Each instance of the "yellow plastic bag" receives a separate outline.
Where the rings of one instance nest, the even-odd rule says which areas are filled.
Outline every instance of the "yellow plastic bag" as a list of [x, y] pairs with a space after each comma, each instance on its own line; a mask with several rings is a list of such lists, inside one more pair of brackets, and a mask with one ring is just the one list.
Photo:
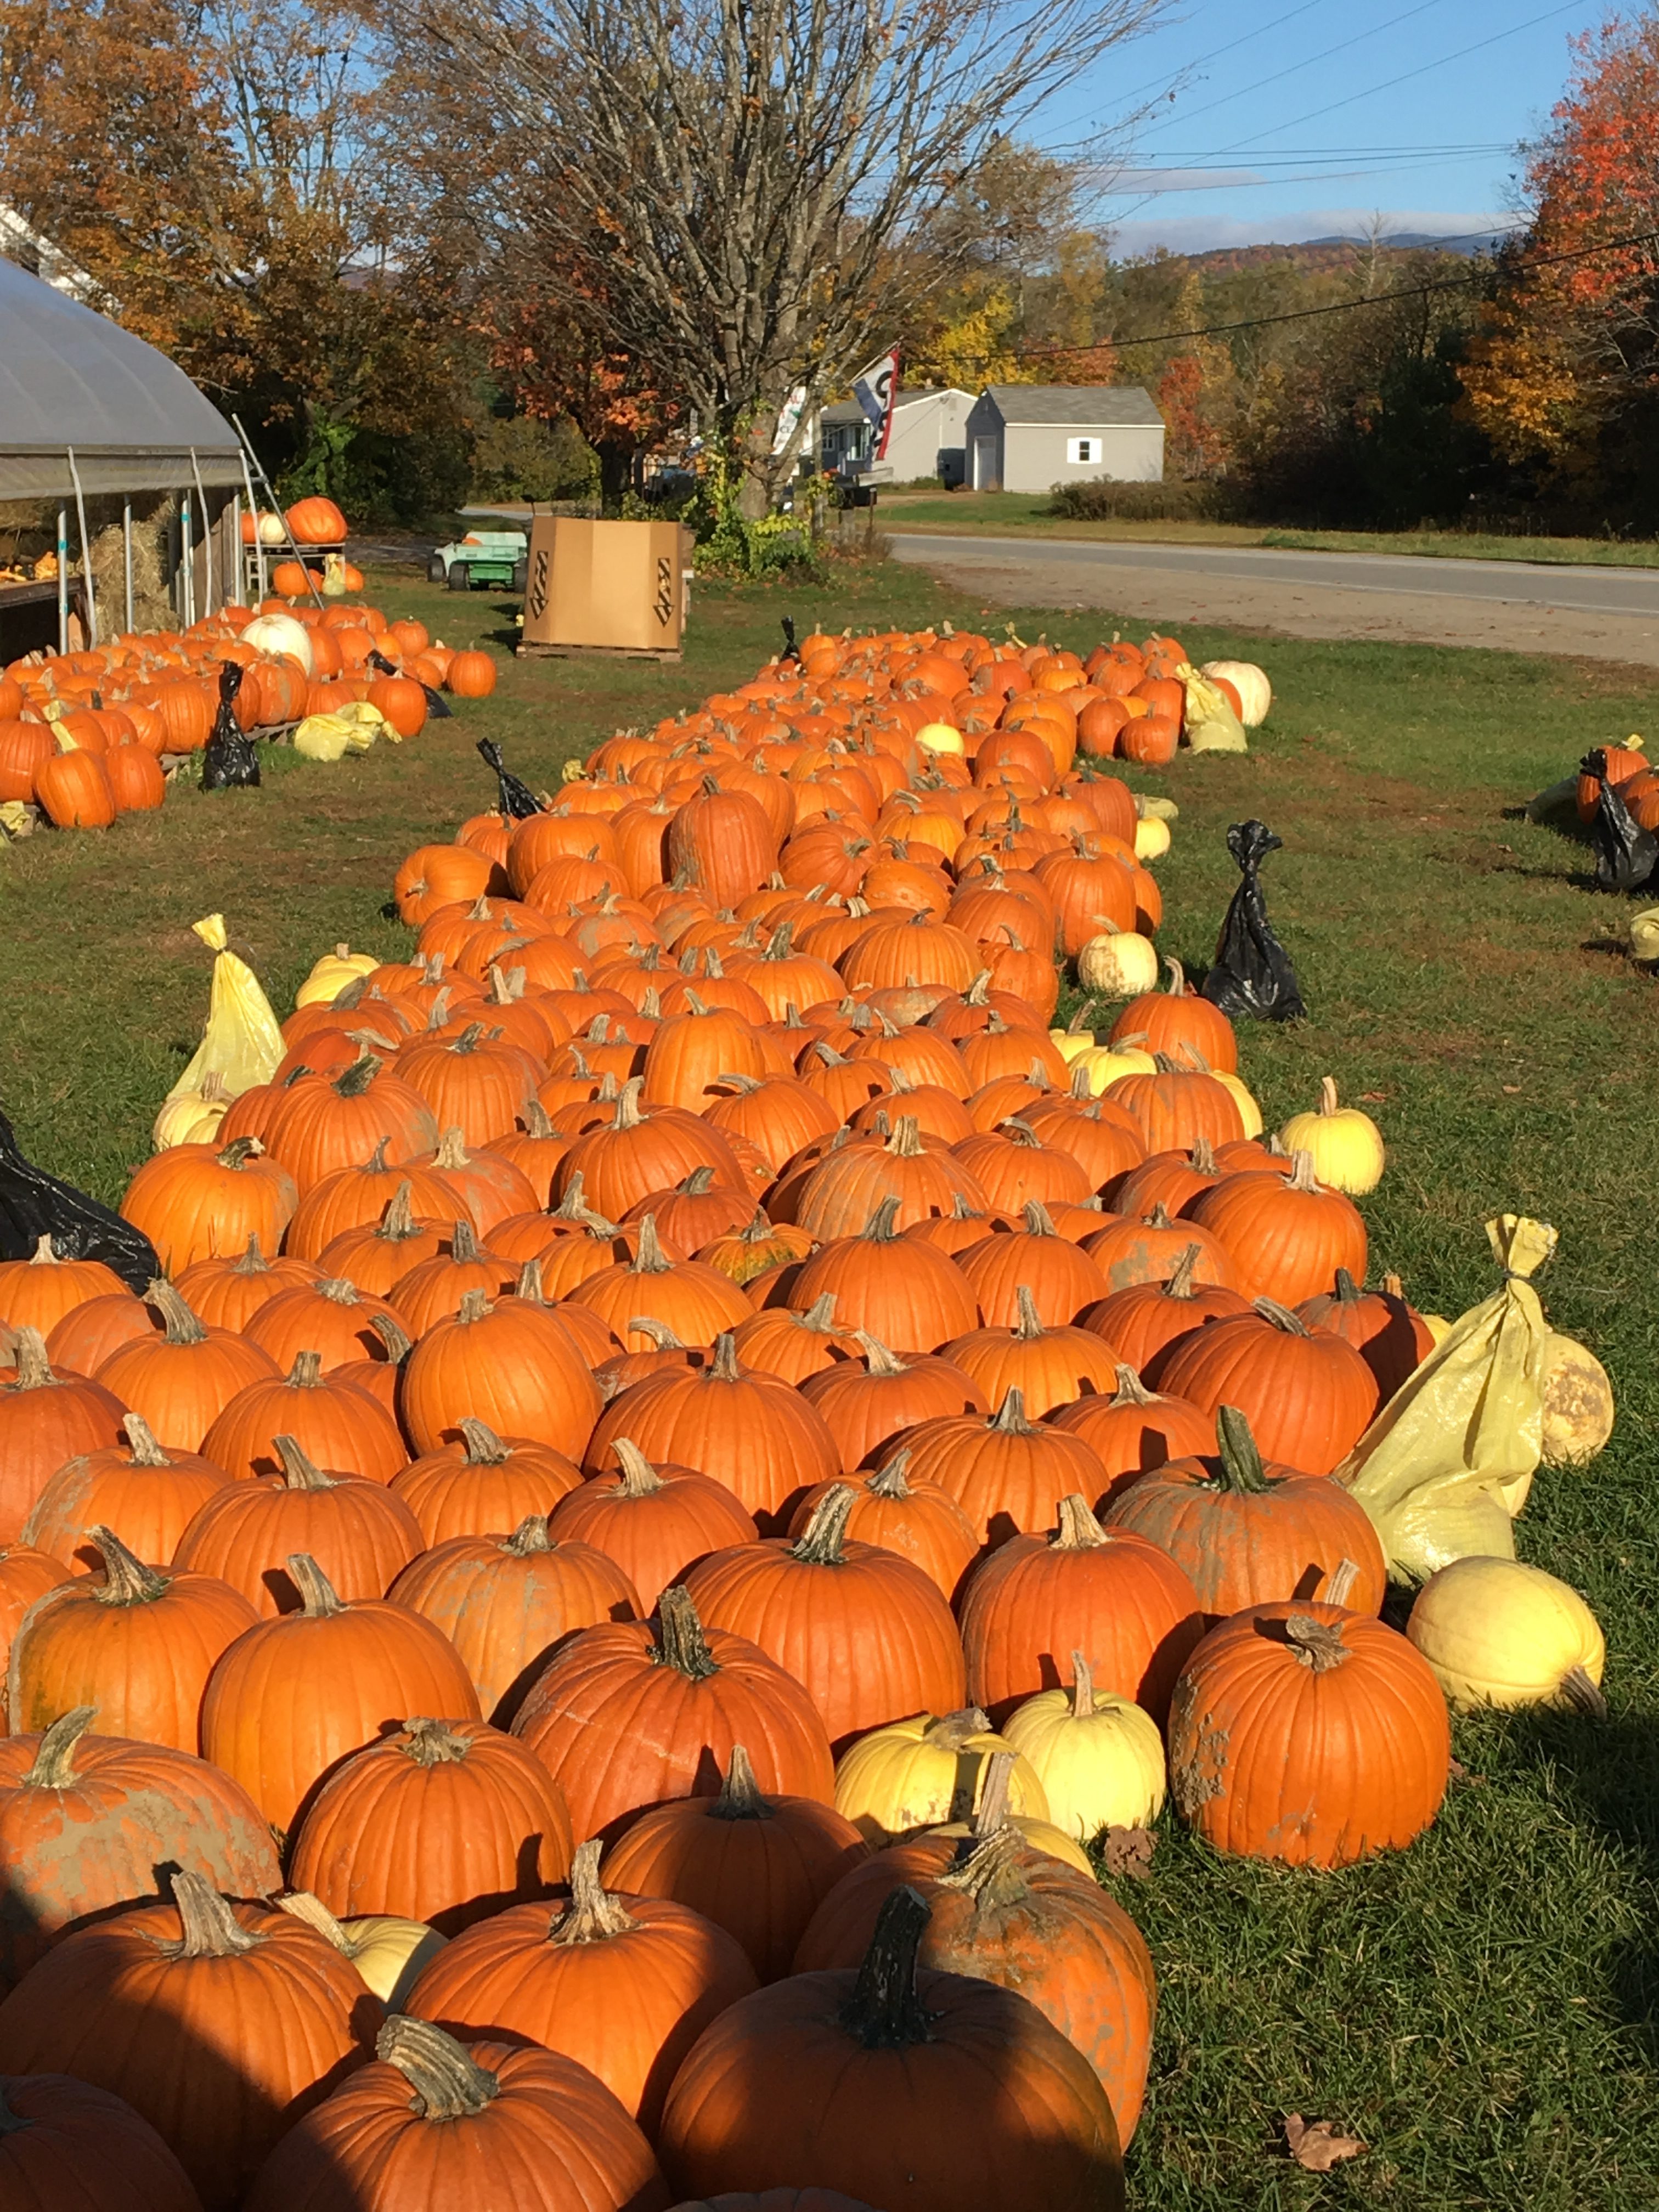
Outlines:
[[1244, 726], [1218, 688], [1191, 664], [1182, 663], [1176, 672], [1186, 692], [1183, 726], [1187, 743], [1193, 751], [1244, 752], [1249, 749]]
[[1457, 1559], [1472, 1555], [1514, 1558], [1511, 1515], [1519, 1510], [1542, 1455], [1544, 1431], [1543, 1385], [1550, 1330], [1530, 1276], [1556, 1249], [1555, 1229], [1526, 1218], [1506, 1214], [1486, 1224], [1494, 1253], [1506, 1278], [1494, 1295], [1463, 1316], [1384, 1407], [1335, 1474], [1364, 1507], [1380, 1534], [1391, 1569], [1424, 1578]]
[[215, 914], [192, 925], [195, 934], [217, 955], [213, 969], [209, 1013], [198, 1050], [167, 1096], [171, 1099], [191, 1093], [204, 1095], [209, 1075], [216, 1075], [224, 1095], [233, 1099], [252, 1087], [271, 1080], [286, 1049], [275, 1015], [253, 971], [228, 948], [223, 916]]

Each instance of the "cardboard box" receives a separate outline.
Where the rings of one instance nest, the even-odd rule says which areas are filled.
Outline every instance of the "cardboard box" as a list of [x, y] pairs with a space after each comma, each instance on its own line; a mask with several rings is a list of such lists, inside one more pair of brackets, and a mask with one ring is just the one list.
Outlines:
[[535, 517], [530, 536], [523, 634], [526, 646], [678, 653], [682, 643], [686, 605], [684, 573], [690, 568], [691, 534], [674, 522], [598, 521], [564, 517]]

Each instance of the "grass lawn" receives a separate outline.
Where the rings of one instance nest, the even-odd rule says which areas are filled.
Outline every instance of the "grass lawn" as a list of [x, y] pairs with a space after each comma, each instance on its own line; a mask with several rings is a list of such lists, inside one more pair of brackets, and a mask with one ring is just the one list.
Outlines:
[[[1559, 1227], [1561, 1252], [1540, 1285], [1557, 1325], [1586, 1339], [1612, 1370], [1621, 1412], [1612, 1448], [1586, 1474], [1541, 1474], [1517, 1533], [1522, 1554], [1580, 1587], [1607, 1627], [1609, 1720], [1489, 1718], [1455, 1724], [1460, 1780], [1437, 1827], [1409, 1852], [1328, 1877], [1220, 1862], [1166, 1824], [1148, 1881], [1120, 1885], [1155, 1953], [1163, 1998], [1147, 2112], [1130, 2158], [1132, 2203], [1160, 2212], [1288, 2212], [1311, 2206], [1624, 2212], [1659, 2203], [1654, 2005], [1659, 1995], [1659, 1003], [1655, 983], [1590, 940], [1626, 907], [1586, 890], [1584, 848], [1504, 814], [1595, 744], [1655, 726], [1654, 690], [1628, 672], [1423, 647], [1261, 641], [1212, 629], [1187, 635], [1194, 654], [1242, 653], [1270, 667], [1279, 702], [1249, 757], [1185, 757], [1147, 781], [1181, 803], [1175, 849], [1163, 864], [1168, 949], [1201, 969], [1236, 878], [1223, 841], [1228, 823], [1260, 815], [1285, 840], [1266, 869], [1271, 912], [1297, 965], [1311, 1018], [1297, 1030], [1248, 1029], [1243, 1065], [1274, 1126], [1331, 1073], [1384, 1127], [1391, 1170], [1365, 1206], [1376, 1267], [1398, 1267], [1418, 1303], [1454, 1316], [1495, 1286], [1480, 1224], [1498, 1210], [1531, 1211]], [[754, 668], [790, 612], [801, 626], [1005, 619], [897, 566], [847, 573], [829, 586], [701, 587], [683, 668], [505, 662], [500, 690], [405, 746], [328, 769], [276, 755], [258, 793], [173, 793], [163, 812], [97, 836], [43, 836], [1, 854], [0, 1100], [40, 1159], [114, 1200], [205, 1012], [208, 963], [188, 924], [220, 908], [283, 1012], [313, 957], [337, 939], [399, 953], [408, 936], [380, 914], [398, 858], [491, 799], [473, 740], [491, 733], [537, 784], [618, 725], [641, 724]], [[511, 636], [499, 598], [459, 604], [409, 574], [377, 572], [372, 593], [459, 641]], [[1279, 2123], [1289, 2112], [1334, 2121], [1371, 2148], [1328, 2178], [1303, 2173], [1283, 2156]], [[1019, 629], [1081, 643], [1115, 622], [1019, 610]]]
[[883, 492], [878, 507], [878, 526], [884, 533], [932, 532], [1150, 544], [1218, 545], [1578, 565], [1650, 568], [1659, 566], [1659, 542], [1550, 537], [1527, 537], [1434, 529], [1391, 532], [1334, 530], [1304, 531], [1206, 521], [1078, 520], [1053, 514], [1050, 495], [963, 492], [949, 495], [922, 492]]

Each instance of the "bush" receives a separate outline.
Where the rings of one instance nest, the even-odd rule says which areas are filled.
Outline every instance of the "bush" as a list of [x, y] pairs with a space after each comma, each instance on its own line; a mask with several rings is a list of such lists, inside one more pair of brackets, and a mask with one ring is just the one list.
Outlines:
[[1233, 519], [1226, 483], [1215, 480], [1174, 480], [1159, 482], [1091, 481], [1054, 486], [1051, 514], [1077, 520], [1215, 521]]
[[568, 417], [551, 422], [533, 416], [488, 416], [478, 425], [474, 449], [472, 489], [476, 499], [548, 501], [594, 498], [599, 494], [599, 459]]

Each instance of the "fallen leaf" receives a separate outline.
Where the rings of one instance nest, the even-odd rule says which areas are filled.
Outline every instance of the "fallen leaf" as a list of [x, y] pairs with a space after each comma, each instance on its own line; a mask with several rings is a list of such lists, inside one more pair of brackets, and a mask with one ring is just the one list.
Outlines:
[[1143, 1828], [1110, 1826], [1103, 1832], [1103, 1859], [1107, 1874], [1139, 1879], [1149, 1879], [1155, 1842], [1152, 1833]]
[[1387, 1103], [1388, 1094], [1381, 1091], [1373, 1091], [1360, 1094], [1362, 1100], [1366, 1103]]
[[1292, 2160], [1305, 2170], [1316, 2172], [1328, 2172], [1338, 2163], [1363, 2154], [1369, 2148], [1361, 2139], [1339, 2133], [1328, 2121], [1308, 2122], [1300, 2113], [1286, 2116], [1283, 2123], [1287, 2149]]
[[1521, 1095], [1524, 1087], [1517, 1085], [1505, 1085], [1501, 1087], [1503, 1095], [1509, 1096]]
[[1449, 1763], [1449, 1781], [1453, 1784], [1474, 1786], [1484, 1785], [1486, 1779], [1484, 1776], [1473, 1773], [1456, 1759], [1453, 1758]]

